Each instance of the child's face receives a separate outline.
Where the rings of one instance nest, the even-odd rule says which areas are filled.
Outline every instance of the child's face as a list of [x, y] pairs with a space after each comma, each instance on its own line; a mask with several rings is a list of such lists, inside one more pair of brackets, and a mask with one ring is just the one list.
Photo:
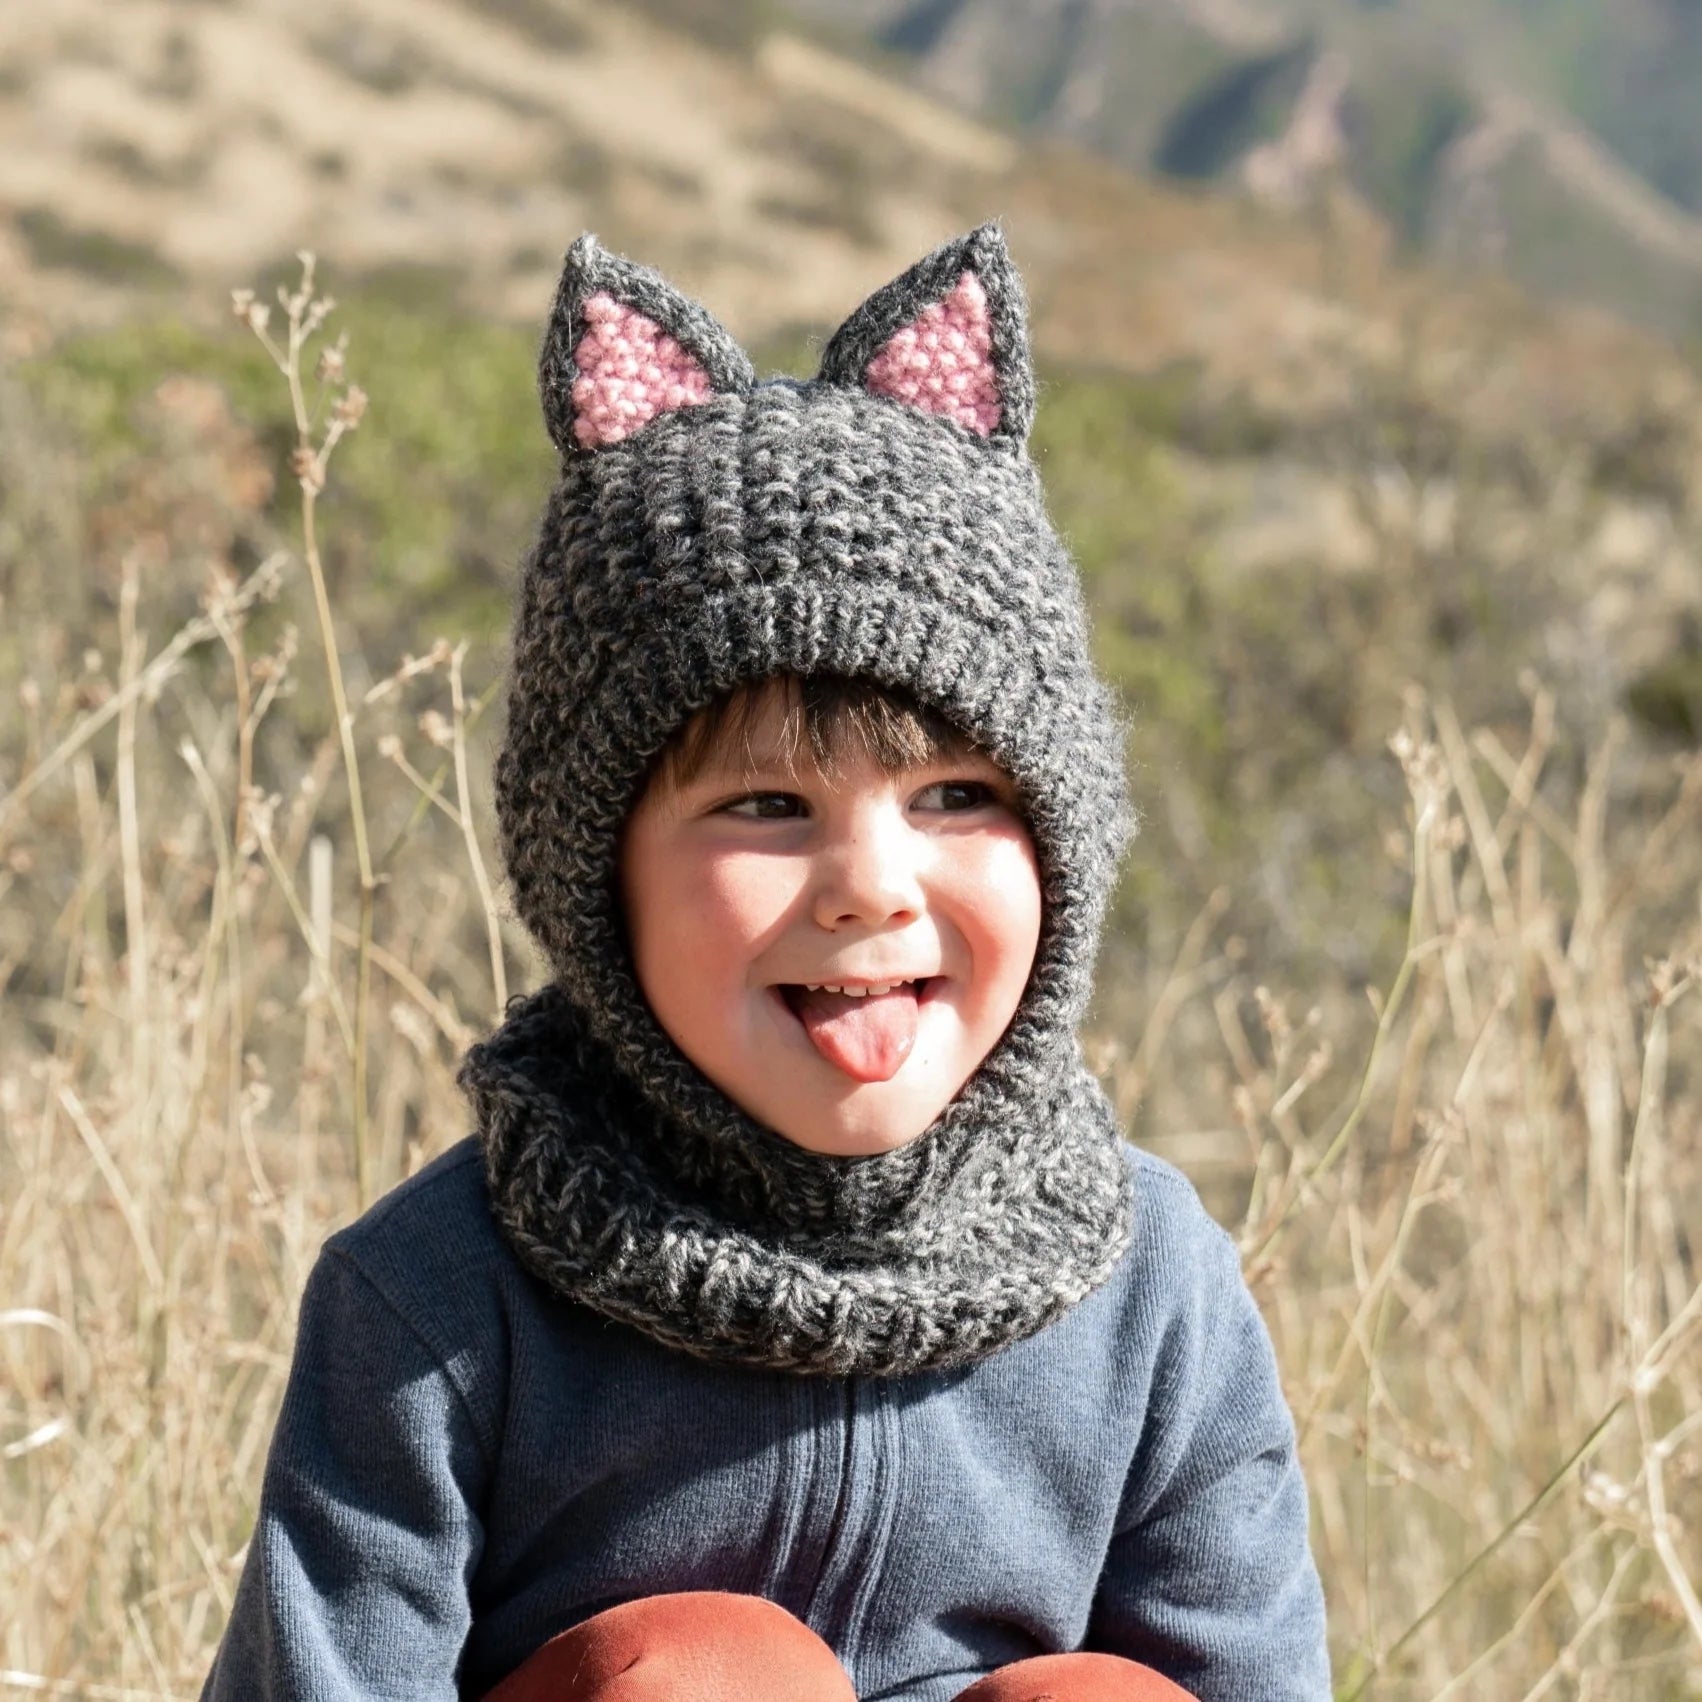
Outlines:
[[[947, 757], [892, 776], [866, 756], [847, 756], [831, 784], [805, 755], [788, 764], [783, 700], [768, 694], [745, 741], [714, 750], [700, 773], [678, 785], [662, 768], [629, 816], [620, 851], [622, 895], [638, 978], [656, 1018], [688, 1059], [749, 1114], [805, 1149], [845, 1157], [895, 1149], [923, 1134], [971, 1076], [1009, 1024], [1024, 991], [1038, 940], [1042, 900], [1035, 854], [1008, 776], [984, 756]], [[891, 988], [861, 997], [811, 988]]]

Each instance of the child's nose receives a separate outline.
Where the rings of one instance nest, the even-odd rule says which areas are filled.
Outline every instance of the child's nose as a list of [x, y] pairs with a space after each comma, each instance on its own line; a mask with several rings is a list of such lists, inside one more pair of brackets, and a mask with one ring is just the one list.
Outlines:
[[914, 919], [923, 909], [919, 849], [901, 811], [875, 811], [864, 816], [824, 850], [813, 908], [817, 924], [830, 931], [852, 926], [875, 926]]

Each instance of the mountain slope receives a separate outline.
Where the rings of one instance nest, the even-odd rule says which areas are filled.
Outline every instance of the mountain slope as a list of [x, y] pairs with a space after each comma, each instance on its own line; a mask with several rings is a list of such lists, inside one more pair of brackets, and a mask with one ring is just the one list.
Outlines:
[[208, 7], [142, 0], [114, 9], [93, 0], [67, 0], [50, 8], [0, 8], [0, 291], [17, 314], [51, 322], [123, 305], [139, 286], [202, 298], [311, 242], [347, 272], [408, 274], [419, 284], [446, 283], [504, 315], [531, 317], [547, 302], [562, 251], [581, 227], [689, 273], [745, 327], [820, 318], [843, 300], [846, 272], [898, 266], [985, 205], [987, 181], [1011, 168], [1014, 144], [897, 85], [856, 77], [825, 99], [807, 51], [725, 52], [626, 8], [531, 0], [470, 8], [443, 0], [297, 0]]
[[1443, 18], [1481, 19], [1487, 13], [1516, 39], [1520, 64], [1534, 85], [1582, 122], [1651, 187], [1692, 214], [1702, 214], [1702, 122], [1698, 116], [1698, 95], [1702, 88], [1702, 7], [1693, 0], [1618, 0], [1610, 7], [1593, 0], [1490, 0], [1488, 7], [1462, 0], [1423, 0]]
[[1691, 0], [1631, 0], [1623, 30], [1582, 6], [1501, 0], [1471, 9], [1455, 0], [1131, 0], [904, 0], [794, 0], [822, 26], [857, 30], [880, 50], [909, 62], [923, 84], [968, 110], [1070, 139], [1121, 163], [1186, 180], [1237, 183], [1278, 204], [1303, 207], [1331, 184], [1349, 183], [1410, 246], [1456, 265], [1503, 270], [1537, 289], [1597, 302], [1673, 334], [1702, 329], [1702, 136], [1694, 96], [1702, 75], [1702, 10]]

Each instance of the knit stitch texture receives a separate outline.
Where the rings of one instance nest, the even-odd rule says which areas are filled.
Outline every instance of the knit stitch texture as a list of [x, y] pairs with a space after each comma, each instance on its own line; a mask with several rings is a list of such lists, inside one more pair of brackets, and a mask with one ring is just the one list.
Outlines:
[[[558, 1291], [700, 1356], [797, 1371], [891, 1375], [976, 1360], [1045, 1326], [1107, 1279], [1131, 1233], [1117, 1130], [1076, 1042], [1115, 866], [1131, 830], [1118, 717], [1089, 660], [1087, 620], [1073, 565], [1049, 522], [1026, 440], [1035, 407], [1023, 291], [998, 229], [990, 224], [938, 249], [859, 307], [828, 343], [817, 380], [754, 382], [749, 361], [722, 327], [653, 272], [580, 239], [570, 251], [540, 361], [540, 394], [563, 464], [522, 583], [514, 633], [507, 737], [496, 766], [497, 813], [516, 904], [555, 973], [462, 1068], [483, 1135], [494, 1209], [523, 1263]], [[781, 673], [857, 676], [905, 689], [969, 733], [1015, 779], [1040, 863], [1044, 915], [1033, 975], [1007, 1033], [935, 1125], [908, 1147], [846, 1160], [809, 1153], [754, 1122], [683, 1057], [648, 1010], [628, 953], [616, 888], [617, 835], [652, 762], [687, 717], [734, 685]]]
[[601, 291], [583, 304], [588, 327], [575, 352], [578, 375], [573, 384], [575, 442], [586, 448], [602, 447], [632, 434], [661, 411], [708, 401], [713, 392], [709, 379], [700, 364], [649, 318]]

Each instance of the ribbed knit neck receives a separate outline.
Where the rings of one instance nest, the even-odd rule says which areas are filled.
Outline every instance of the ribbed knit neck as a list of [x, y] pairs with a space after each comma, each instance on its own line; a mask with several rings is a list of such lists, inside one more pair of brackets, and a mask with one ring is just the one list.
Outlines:
[[557, 1292], [700, 1357], [801, 1372], [887, 1376], [971, 1362], [1038, 1330], [1107, 1279], [1129, 1241], [1129, 1198], [1110, 1106], [1079, 1064], [1029, 1102], [1000, 1093], [997, 1073], [981, 1078], [918, 1140], [889, 1154], [851, 1159], [814, 1154], [755, 1124], [729, 1103], [712, 1130], [668, 1118], [642, 1099], [557, 986], [514, 1001], [503, 1028], [468, 1054], [459, 1077], [477, 1115], [496, 1214], [523, 1263]]

